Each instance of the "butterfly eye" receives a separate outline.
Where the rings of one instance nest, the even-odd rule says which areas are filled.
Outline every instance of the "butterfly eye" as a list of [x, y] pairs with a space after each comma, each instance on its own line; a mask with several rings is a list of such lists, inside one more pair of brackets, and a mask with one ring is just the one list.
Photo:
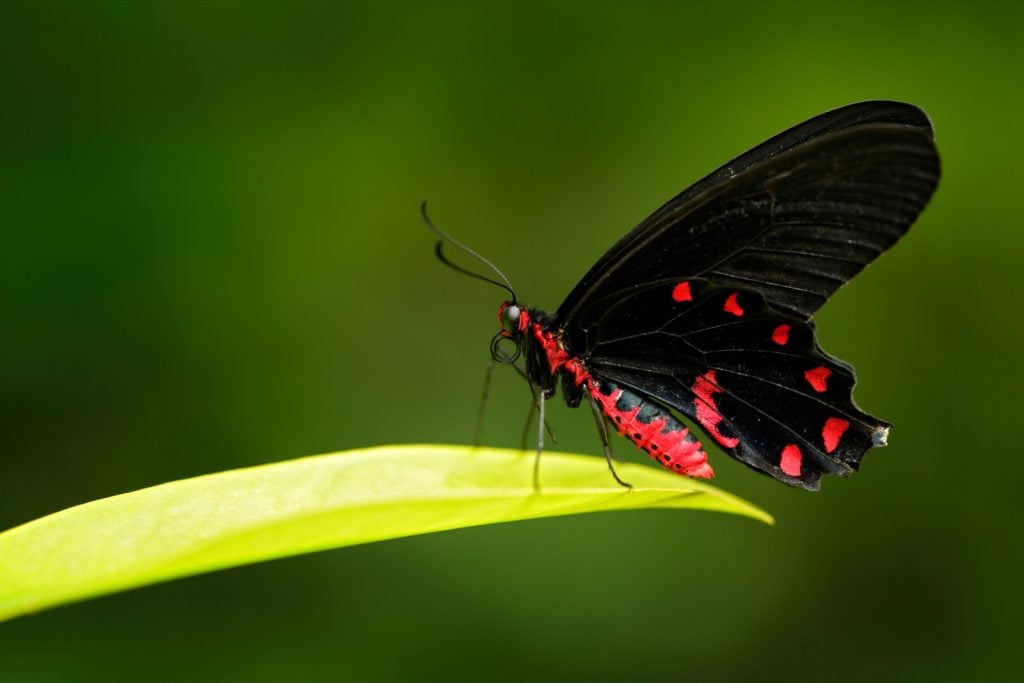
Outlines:
[[513, 304], [509, 304], [503, 310], [501, 316], [501, 324], [506, 336], [514, 336], [518, 331], [519, 321], [521, 314], [521, 309], [517, 306]]

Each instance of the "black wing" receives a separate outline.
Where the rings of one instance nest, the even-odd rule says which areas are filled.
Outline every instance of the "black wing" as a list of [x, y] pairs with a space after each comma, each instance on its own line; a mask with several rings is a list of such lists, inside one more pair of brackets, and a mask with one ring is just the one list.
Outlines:
[[772, 307], [807, 319], [840, 287], [905, 233], [933, 194], [939, 175], [939, 161], [929, 120], [923, 111], [907, 103], [878, 101], [855, 104], [816, 117], [761, 144], [680, 193], [625, 236], [592, 267], [559, 308], [552, 323], [558, 328], [587, 325], [603, 306], [601, 300], [655, 280], [701, 277], [726, 286], [736, 286], [760, 292]]
[[821, 473], [850, 474], [871, 447], [883, 444], [890, 425], [859, 410], [851, 399], [855, 378], [852, 367], [828, 355], [818, 345], [810, 317], [832, 293], [906, 233], [933, 193], [939, 177], [939, 161], [927, 115], [909, 104], [868, 101], [819, 116], [764, 143], [679, 194], [622, 239], [586, 275], [557, 311], [551, 326], [560, 331], [571, 353], [582, 358], [596, 378], [614, 381], [669, 405], [695, 420], [719, 446], [744, 463], [793, 485], [816, 490]]
[[822, 351], [816, 341], [812, 323], [773, 310], [757, 292], [719, 286], [704, 279], [650, 283], [633, 290], [610, 305], [592, 331], [593, 342], [586, 358], [587, 367], [598, 381], [612, 381], [676, 409], [696, 422], [720, 448], [742, 462], [789, 484], [815, 490], [825, 472], [845, 476], [857, 469], [864, 454], [874, 446], [883, 445], [890, 425], [858, 409], [851, 398], [855, 379], [852, 368]]

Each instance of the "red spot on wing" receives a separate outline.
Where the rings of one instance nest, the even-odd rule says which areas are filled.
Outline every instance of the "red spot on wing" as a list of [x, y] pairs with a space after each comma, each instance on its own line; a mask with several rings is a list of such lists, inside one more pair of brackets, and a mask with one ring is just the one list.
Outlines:
[[788, 342], [791, 328], [790, 324], [781, 324], [775, 328], [772, 334], [772, 341], [781, 346], [785, 346]]
[[745, 312], [738, 302], [739, 292], [735, 292], [730, 294], [723, 307], [723, 310], [737, 316], [742, 316]]
[[821, 393], [826, 391], [827, 387], [827, 379], [832, 375], [832, 370], [824, 366], [820, 366], [806, 371], [804, 375], [807, 381], [815, 391]]
[[793, 477], [800, 477], [802, 469], [802, 454], [798, 446], [794, 444], [784, 446], [781, 456], [779, 467], [785, 473]]
[[849, 421], [836, 417], [831, 417], [826, 420], [822, 430], [822, 436], [826, 452], [831, 453], [836, 449], [841, 438], [850, 425]]
[[689, 281], [684, 281], [675, 286], [672, 293], [672, 297], [675, 301], [679, 302], [692, 301], [692, 295]]
[[709, 370], [702, 375], [697, 376], [693, 385], [692, 390], [696, 397], [694, 404], [697, 421], [719, 444], [727, 448], [733, 448], [739, 444], [739, 439], [725, 436], [720, 430], [719, 425], [723, 419], [722, 415], [718, 412], [715, 395], [723, 391], [717, 384], [715, 370]]

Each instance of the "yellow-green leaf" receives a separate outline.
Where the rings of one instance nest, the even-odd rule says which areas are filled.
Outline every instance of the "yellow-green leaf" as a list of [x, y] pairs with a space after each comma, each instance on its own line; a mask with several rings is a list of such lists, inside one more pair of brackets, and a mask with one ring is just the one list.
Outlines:
[[540, 491], [532, 488], [532, 457], [519, 451], [449, 446], [412, 445], [380, 447], [299, 459], [177, 481], [76, 506], [0, 533], [0, 620], [78, 600], [180, 577], [274, 558], [423, 533], [532, 518], [639, 508], [690, 508], [736, 513], [771, 523], [771, 517], [757, 507], [700, 482], [642, 465], [622, 464], [616, 470], [635, 487], [626, 490], [614, 482], [601, 458], [547, 452], [543, 456]]

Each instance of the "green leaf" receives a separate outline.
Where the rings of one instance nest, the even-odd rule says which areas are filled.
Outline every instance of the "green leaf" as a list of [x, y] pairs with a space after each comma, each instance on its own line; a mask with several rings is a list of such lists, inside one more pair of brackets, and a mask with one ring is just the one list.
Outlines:
[[194, 574], [303, 553], [430, 532], [525, 519], [603, 511], [645, 508], [692, 508], [734, 513], [772, 523], [772, 518], [757, 507], [700, 482], [642, 465], [622, 464], [616, 470], [635, 487], [626, 490], [614, 482], [601, 458], [545, 452], [542, 463], [540, 492], [532, 489], [532, 457], [519, 451], [449, 446], [410, 445], [380, 447], [306, 458], [177, 481], [76, 506], [0, 533], [0, 620], [91, 597]]

